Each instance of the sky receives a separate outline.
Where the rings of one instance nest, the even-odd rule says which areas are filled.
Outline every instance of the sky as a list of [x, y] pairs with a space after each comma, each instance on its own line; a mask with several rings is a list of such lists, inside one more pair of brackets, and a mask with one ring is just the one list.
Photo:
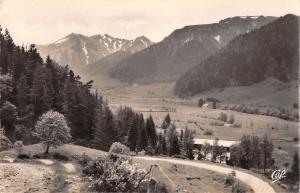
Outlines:
[[97, 34], [109, 34], [115, 37], [130, 39], [143, 35], [157, 43], [176, 29], [189, 25], [213, 23], [225, 18], [235, 16], [257, 15], [276, 16], [282, 16], [288, 13], [299, 14], [300, 4], [300, 0], [0, 0], [0, 25], [4, 28], [8, 28], [15, 42], [19, 44], [27, 44], [31, 43], [40, 44], [44, 44], [51, 43], [60, 39], [73, 32], [89, 36]]

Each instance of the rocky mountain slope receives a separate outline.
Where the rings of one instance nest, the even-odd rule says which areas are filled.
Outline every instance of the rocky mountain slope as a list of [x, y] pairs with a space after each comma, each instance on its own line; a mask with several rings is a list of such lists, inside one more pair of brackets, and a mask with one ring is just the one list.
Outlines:
[[294, 15], [286, 15], [260, 28], [239, 36], [230, 42], [218, 52], [200, 63], [179, 79], [176, 84], [174, 92], [180, 96], [194, 95], [203, 91], [215, 88], [221, 88], [229, 86], [239, 86], [250, 85], [271, 78], [275, 78], [281, 81], [286, 82], [297, 79], [299, 70], [299, 54], [298, 50], [299, 44], [298, 17]]
[[187, 26], [181, 29], [177, 29], [162, 41], [147, 48], [128, 57], [123, 58], [115, 67], [110, 70], [110, 73], [112, 77], [125, 81], [133, 83], [149, 83], [161, 81], [173, 81], [175, 80], [197, 64], [198, 64], [209, 56], [217, 52], [231, 40], [241, 34], [249, 32], [266, 24], [274, 20], [274, 17], [261, 17], [235, 17], [225, 19], [217, 23], [202, 25]]
[[128, 54], [132, 54], [145, 48], [151, 45], [152, 43], [150, 40], [143, 36], [138, 37], [133, 40], [122, 39], [113, 37], [107, 34], [103, 35], [86, 36], [79, 34], [72, 33], [65, 37], [53, 43], [45, 45], [38, 45], [37, 47], [42, 57], [49, 55], [55, 60], [61, 64], [68, 65], [78, 73], [80, 73], [87, 68], [86, 67], [95, 62], [117, 52], [125, 52]]

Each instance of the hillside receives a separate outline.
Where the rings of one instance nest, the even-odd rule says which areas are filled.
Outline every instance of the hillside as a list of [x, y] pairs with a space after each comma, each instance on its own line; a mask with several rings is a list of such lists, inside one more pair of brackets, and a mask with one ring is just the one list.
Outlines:
[[107, 34], [103, 35], [86, 36], [79, 34], [72, 33], [65, 37], [53, 43], [44, 45], [38, 45], [37, 47], [42, 57], [45, 58], [48, 54], [55, 60], [61, 64], [66, 65], [66, 64], [70, 65], [73, 70], [78, 73], [84, 72], [87, 66], [93, 64], [99, 60], [117, 52], [124, 52], [128, 54], [131, 54], [141, 50], [151, 45], [152, 43], [150, 40], [143, 36], [138, 37], [133, 40], [122, 39], [113, 37]]
[[129, 57], [124, 58], [116, 67], [110, 70], [111, 76], [118, 79], [132, 83], [149, 83], [161, 81], [173, 81], [188, 71], [192, 67], [216, 52], [227, 44], [231, 40], [239, 35], [260, 27], [274, 20], [274, 17], [236, 17], [224, 19], [218, 23], [201, 25], [187, 26], [181, 29], [178, 29], [173, 32], [162, 41], [153, 45], [148, 48]]
[[178, 80], [175, 86], [175, 93], [180, 96], [194, 95], [203, 91], [215, 88], [221, 88], [229, 86], [243, 86], [257, 83], [271, 77], [279, 80], [285, 82], [298, 79], [298, 71], [299, 55], [298, 50], [299, 42], [298, 17], [294, 15], [287, 15], [274, 21], [267, 25], [260, 28], [239, 36], [230, 42], [216, 54], [201, 62]]

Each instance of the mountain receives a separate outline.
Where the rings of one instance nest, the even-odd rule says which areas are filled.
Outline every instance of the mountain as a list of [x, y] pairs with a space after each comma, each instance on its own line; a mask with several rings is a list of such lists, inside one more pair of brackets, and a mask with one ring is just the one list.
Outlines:
[[42, 57], [45, 58], [48, 54], [55, 60], [61, 64], [67, 64], [73, 68], [76, 72], [85, 70], [86, 67], [108, 56], [117, 52], [125, 52], [131, 54], [141, 50], [151, 45], [152, 43], [150, 40], [143, 36], [137, 38], [133, 40], [122, 39], [113, 37], [107, 34], [103, 35], [95, 35], [90, 37], [79, 34], [72, 33], [65, 37], [53, 43], [45, 45], [38, 45], [37, 47]]
[[231, 40], [241, 34], [249, 32], [254, 29], [258, 28], [272, 21], [277, 18], [271, 17], [262, 17], [264, 16], [254, 17], [236, 17], [224, 19], [218, 23], [199, 25], [187, 26], [181, 29], [176, 30], [159, 43], [154, 44], [146, 49], [136, 53], [131, 56], [123, 58], [115, 67], [110, 70], [110, 75], [115, 78], [132, 83], [149, 83], [163, 81], [174, 81], [194, 66], [211, 55], [215, 53], [227, 44]]
[[269, 78], [274, 78], [284, 82], [298, 79], [299, 65], [299, 40], [298, 17], [294, 15], [286, 15], [260, 28], [239, 36], [230, 42], [218, 52], [200, 63], [184, 75], [176, 82], [175, 89], [175, 93], [181, 96], [194, 95], [203, 91], [217, 88], [221, 88], [229, 86], [240, 86], [251, 85], [260, 82]]

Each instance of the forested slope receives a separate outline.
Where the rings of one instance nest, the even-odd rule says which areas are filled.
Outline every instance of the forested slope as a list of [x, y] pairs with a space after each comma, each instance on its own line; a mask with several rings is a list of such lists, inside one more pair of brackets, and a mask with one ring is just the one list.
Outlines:
[[201, 62], [178, 80], [175, 87], [175, 93], [180, 96], [194, 95], [203, 91], [215, 88], [220, 88], [230, 86], [235, 86], [250, 85], [267, 79], [268, 78], [275, 78], [285, 82], [297, 79], [299, 70], [299, 51], [298, 53], [299, 43], [298, 17], [294, 15], [289, 14], [274, 21], [260, 28], [239, 36], [230, 42], [223, 48], [220, 51]]

